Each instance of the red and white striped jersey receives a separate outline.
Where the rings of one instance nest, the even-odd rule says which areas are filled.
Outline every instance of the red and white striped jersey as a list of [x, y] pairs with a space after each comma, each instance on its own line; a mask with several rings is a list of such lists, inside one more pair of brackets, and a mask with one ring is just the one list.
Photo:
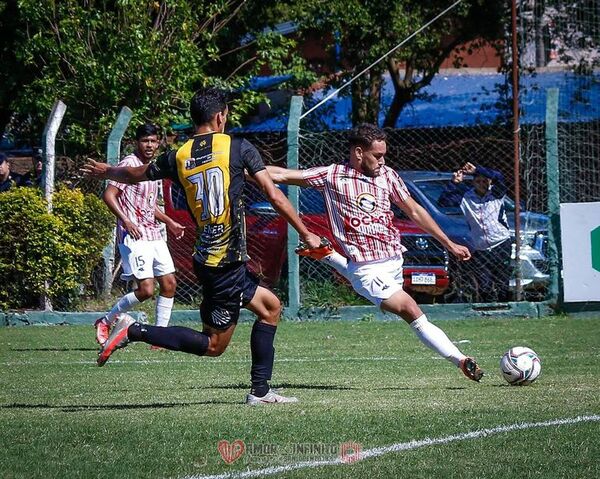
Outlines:
[[315, 167], [303, 171], [303, 177], [309, 185], [321, 191], [323, 195], [333, 236], [348, 258], [356, 262], [379, 260], [402, 255], [399, 230], [393, 225], [392, 220], [394, 216], [391, 210], [391, 203], [403, 203], [410, 195], [404, 183], [394, 170], [386, 166], [382, 166], [380, 177], [367, 177], [347, 164], [336, 164], [325, 167]]
[[[155, 218], [155, 211], [158, 192], [158, 185], [157, 181], [146, 181], [135, 184], [124, 184], [109, 180], [109, 184], [119, 189], [121, 193], [118, 198], [119, 205], [121, 209], [125, 214], [138, 228], [141, 234], [141, 239], [146, 241], [161, 240], [162, 238], [160, 227]], [[117, 166], [121, 167], [128, 166], [134, 167], [141, 166], [144, 164], [135, 154], [131, 154], [122, 159]], [[122, 243], [127, 233], [120, 220], [117, 222], [117, 242]]]

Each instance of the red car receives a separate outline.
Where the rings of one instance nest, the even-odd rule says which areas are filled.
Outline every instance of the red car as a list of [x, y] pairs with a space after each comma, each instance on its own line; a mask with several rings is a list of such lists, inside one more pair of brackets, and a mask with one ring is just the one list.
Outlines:
[[[285, 268], [287, 251], [287, 224], [274, 210], [254, 184], [248, 184], [245, 191], [247, 208], [246, 215], [248, 250], [250, 258], [249, 266], [269, 287], [277, 284]], [[424, 232], [411, 222], [395, 217], [394, 222], [402, 234], [402, 245], [408, 249], [404, 254], [404, 288], [408, 291], [434, 296], [444, 295], [449, 286], [448, 263], [448, 252], [430, 235]], [[164, 179], [165, 213], [186, 227], [186, 232], [183, 238], [179, 240], [169, 237], [168, 242], [177, 270], [179, 284], [195, 282], [191, 257], [195, 241], [195, 224], [185, 205], [185, 199], [177, 190], [171, 191], [171, 182]], [[326, 237], [335, 245], [328, 222], [321, 193], [313, 189], [300, 189], [300, 214], [307, 227], [315, 234]], [[303, 261], [315, 261], [309, 259]]]

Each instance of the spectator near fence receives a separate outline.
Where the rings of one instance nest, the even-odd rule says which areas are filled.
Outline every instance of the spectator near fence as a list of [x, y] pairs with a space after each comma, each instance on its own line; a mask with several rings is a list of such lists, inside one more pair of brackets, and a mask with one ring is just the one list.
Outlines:
[[[158, 220], [166, 224], [170, 232], [180, 238], [184, 233], [184, 227], [167, 216], [157, 207], [158, 181], [147, 181], [131, 185], [110, 181], [103, 195], [104, 201], [117, 218], [117, 240], [123, 267], [122, 279], [137, 281], [137, 289], [120, 298], [109, 313], [95, 322], [96, 338], [99, 344], [103, 345], [108, 337], [110, 327], [119, 313], [130, 309], [153, 296], [156, 279], [160, 288], [159, 295], [156, 301], [156, 326], [163, 327], [168, 325], [173, 305], [176, 286], [175, 269], [168, 247], [162, 236]], [[159, 137], [157, 127], [150, 124], [143, 124], [136, 129], [136, 148], [134, 153], [123, 158], [118, 166], [123, 167], [134, 167], [146, 165], [154, 158], [159, 145]]]
[[6, 154], [0, 152], [0, 192], [5, 192], [13, 187], [28, 186], [32, 186], [32, 183], [28, 177], [11, 171], [11, 164]]
[[32, 157], [32, 168], [27, 175], [33, 185], [37, 186], [41, 186], [43, 178], [42, 179], [43, 169], [43, 162], [41, 150], [37, 150]]
[[267, 167], [275, 182], [316, 188], [323, 194], [333, 235], [345, 257], [336, 252], [323, 257], [321, 252], [314, 258], [321, 259], [335, 268], [349, 280], [356, 291], [383, 310], [397, 315], [406, 321], [420, 340], [428, 347], [460, 368], [469, 379], [479, 381], [484, 374], [474, 359], [466, 356], [454, 345], [442, 330], [430, 322], [413, 298], [403, 290], [403, 258], [399, 232], [392, 222], [391, 202], [402, 209], [411, 220], [435, 238], [460, 260], [468, 260], [470, 255], [468, 249], [451, 241], [430, 216], [410, 195], [403, 181], [393, 169], [384, 164], [387, 151], [385, 132], [374, 125], [364, 124], [353, 129], [350, 135], [350, 158], [348, 163], [311, 168], [304, 170], [294, 170], [271, 166]]
[[[470, 229], [473, 247], [469, 278], [473, 280], [474, 300], [483, 302], [504, 301], [509, 300], [509, 283], [511, 275], [511, 255], [512, 243], [504, 203], [507, 188], [503, 175], [498, 171], [470, 163], [466, 164], [456, 172], [437, 202], [441, 206], [460, 206]], [[465, 188], [464, 174], [473, 175], [473, 188]]]

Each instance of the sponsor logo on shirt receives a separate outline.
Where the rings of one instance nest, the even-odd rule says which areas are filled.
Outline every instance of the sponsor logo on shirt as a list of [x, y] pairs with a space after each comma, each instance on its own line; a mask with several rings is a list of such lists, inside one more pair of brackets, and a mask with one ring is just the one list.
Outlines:
[[362, 225], [380, 224], [384, 225], [388, 225], [388, 219], [387, 215], [382, 215], [378, 217], [374, 216], [351, 217], [349, 222], [352, 227], [357, 228]]
[[357, 198], [357, 204], [359, 208], [363, 211], [367, 213], [371, 213], [375, 211], [377, 205], [375, 197], [370, 193], [361, 193]]
[[199, 157], [186, 159], [184, 166], [186, 170], [191, 170], [209, 162], [213, 160], [213, 154], [212, 152], [205, 155]]

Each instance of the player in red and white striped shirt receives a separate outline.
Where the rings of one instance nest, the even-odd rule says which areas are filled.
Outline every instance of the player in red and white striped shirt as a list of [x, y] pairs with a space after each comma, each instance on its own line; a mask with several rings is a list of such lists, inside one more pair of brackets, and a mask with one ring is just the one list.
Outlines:
[[402, 180], [393, 169], [385, 166], [386, 136], [384, 131], [373, 125], [363, 124], [352, 130], [350, 137], [350, 159], [348, 163], [312, 168], [302, 171], [271, 166], [267, 167], [275, 182], [317, 188], [324, 196], [329, 222], [334, 238], [344, 255], [335, 252], [322, 259], [350, 280], [355, 290], [385, 311], [399, 315], [410, 325], [423, 343], [460, 368], [468, 378], [479, 381], [484, 374], [474, 360], [460, 352], [441, 329], [431, 323], [412, 297], [403, 290], [402, 251], [399, 232], [392, 222], [393, 215], [391, 204], [397, 205], [419, 227], [432, 235], [450, 252], [460, 260], [467, 260], [471, 257], [468, 249], [451, 241], [426, 211], [412, 199]]
[[[117, 240], [122, 259], [123, 271], [122, 278], [128, 280], [136, 279], [138, 286], [136, 290], [125, 295], [115, 304], [109, 313], [95, 322], [97, 341], [102, 345], [108, 337], [110, 327], [118, 313], [127, 311], [136, 305], [152, 297], [154, 293], [154, 279], [158, 282], [160, 289], [156, 304], [156, 326], [167, 326], [170, 318], [176, 286], [175, 269], [171, 256], [157, 220], [162, 221], [177, 238], [184, 234], [184, 227], [167, 216], [157, 207], [158, 181], [147, 181], [135, 184], [127, 184], [110, 181], [102, 197], [117, 219]], [[136, 131], [136, 151], [122, 159], [118, 166], [138, 167], [149, 163], [154, 157], [159, 145], [158, 131], [155, 125], [143, 124]]]

